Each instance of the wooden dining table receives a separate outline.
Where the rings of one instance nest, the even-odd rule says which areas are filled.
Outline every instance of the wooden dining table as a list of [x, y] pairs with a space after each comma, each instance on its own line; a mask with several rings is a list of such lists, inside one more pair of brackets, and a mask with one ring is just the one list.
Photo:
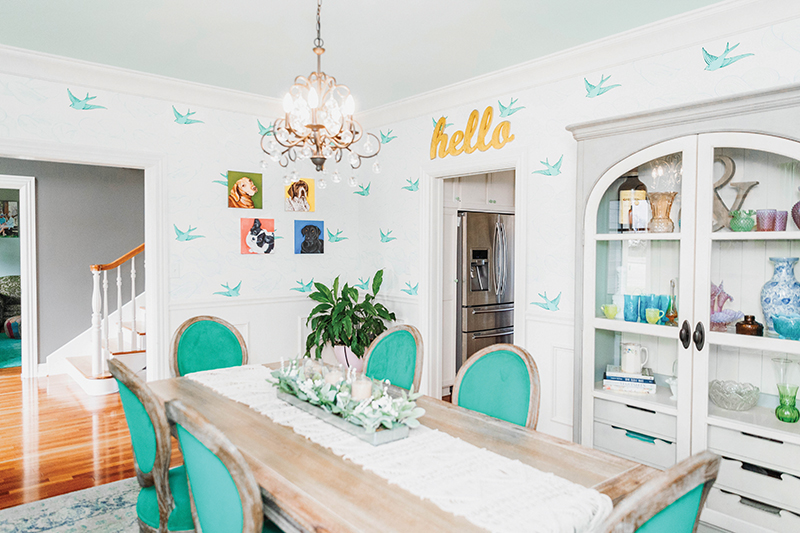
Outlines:
[[[245, 405], [227, 398], [188, 378], [173, 378], [147, 383], [163, 403], [178, 399], [188, 406], [195, 408], [224, 433], [240, 451], [250, 466], [261, 489], [265, 514], [281, 528], [288, 531], [333, 532], [361, 532], [484, 531], [464, 518], [443, 510], [430, 501], [423, 499], [296, 433], [289, 427], [280, 425]], [[549, 472], [583, 486], [592, 487], [610, 497], [615, 504], [655, 473], [655, 469], [533, 430], [492, 418], [431, 397], [421, 396], [416, 403], [427, 411], [419, 421], [424, 425], [511, 459], [516, 459], [544, 472]]]

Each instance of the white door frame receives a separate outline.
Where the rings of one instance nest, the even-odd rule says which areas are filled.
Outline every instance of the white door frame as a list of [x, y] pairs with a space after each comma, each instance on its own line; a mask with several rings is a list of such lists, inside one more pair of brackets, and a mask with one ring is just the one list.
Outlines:
[[489, 159], [471, 162], [469, 156], [436, 162], [430, 169], [423, 168], [420, 172], [422, 199], [420, 233], [420, 264], [422, 277], [429, 289], [421, 291], [420, 312], [420, 323], [425, 344], [430, 347], [426, 351], [429, 355], [424, 359], [421, 392], [436, 398], [441, 398], [442, 331], [442, 310], [443, 288], [442, 280], [443, 254], [442, 242], [444, 207], [443, 179], [475, 174], [515, 169], [515, 276], [514, 343], [520, 345], [525, 344], [527, 286], [526, 281], [527, 243], [527, 209], [526, 205], [527, 191], [527, 157], [524, 151], [510, 151], [506, 154], [501, 151]]
[[19, 191], [20, 274], [22, 314], [22, 378], [36, 377], [38, 368], [38, 345], [37, 341], [38, 321], [38, 314], [36, 310], [36, 248], [35, 177], [0, 175], [0, 188], [7, 189], [15, 189]]
[[[166, 154], [76, 145], [68, 145], [46, 141], [32, 141], [0, 138], [0, 157], [124, 168], [143, 169], [145, 177], [145, 237], [146, 253], [145, 270], [146, 274], [145, 285], [147, 311], [146, 315], [148, 380], [170, 378], [169, 366], [168, 291], [168, 240], [162, 229], [166, 228], [167, 204], [167, 194], [164, 176]], [[35, 377], [43, 373], [38, 368], [38, 351], [35, 347], [37, 337], [34, 329], [23, 324], [23, 348], [26, 343], [26, 332], [34, 339], [28, 343], [35, 348], [29, 351], [27, 374], [23, 357], [23, 377]], [[89, 266], [91, 259], [87, 258], [87, 280], [90, 280]], [[87, 290], [87, 302], [91, 301], [91, 292]], [[26, 308], [23, 292], [23, 314]], [[31, 188], [31, 202], [35, 202]], [[23, 208], [21, 191], [21, 214]], [[26, 306], [33, 312], [33, 306]], [[35, 319], [30, 324], [35, 325]]]

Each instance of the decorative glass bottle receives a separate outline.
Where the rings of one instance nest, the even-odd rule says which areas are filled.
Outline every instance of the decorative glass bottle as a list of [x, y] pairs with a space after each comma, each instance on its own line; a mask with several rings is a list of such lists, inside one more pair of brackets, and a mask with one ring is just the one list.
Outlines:
[[678, 192], [653, 192], [646, 194], [652, 210], [652, 217], [648, 225], [648, 231], [655, 233], [670, 233], [674, 231], [674, 224], [670, 218], [670, 213], [673, 202]]
[[638, 170], [632, 170], [621, 177], [626, 178], [618, 187], [619, 209], [619, 232], [638, 231], [644, 231], [646, 228], [646, 217], [644, 222], [640, 217], [636, 217], [637, 213], [646, 212], [647, 192], [647, 187], [638, 179]]
[[798, 389], [798, 382], [796, 378], [796, 365], [793, 360], [786, 358], [774, 358], [772, 360], [776, 377], [776, 382], [779, 393], [779, 404], [775, 411], [776, 416], [780, 421], [788, 423], [796, 423], [800, 418], [800, 412], [796, 407], [796, 396]]
[[777, 336], [773, 325], [772, 316], [776, 314], [800, 314], [800, 284], [795, 277], [794, 266], [798, 262], [798, 257], [772, 257], [768, 259], [774, 263], [774, 270], [773, 277], [763, 285], [761, 293], [761, 302], [767, 329], [766, 333], [772, 336]]

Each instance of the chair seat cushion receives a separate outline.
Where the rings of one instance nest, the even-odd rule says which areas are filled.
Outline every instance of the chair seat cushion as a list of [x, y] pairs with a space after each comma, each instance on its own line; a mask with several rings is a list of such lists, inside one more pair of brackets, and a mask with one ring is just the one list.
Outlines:
[[[169, 474], [169, 483], [175, 506], [168, 521], [168, 530], [173, 531], [194, 531], [195, 527], [192, 517], [190, 500], [186, 473], [184, 465], [170, 469]], [[141, 488], [137, 502], [137, 514], [141, 521], [156, 530], [159, 526], [159, 510], [155, 486]]]

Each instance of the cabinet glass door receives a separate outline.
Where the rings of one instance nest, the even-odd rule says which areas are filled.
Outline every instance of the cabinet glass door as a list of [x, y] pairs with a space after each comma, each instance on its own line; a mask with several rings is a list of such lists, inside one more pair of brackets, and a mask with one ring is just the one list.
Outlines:
[[[659, 467], [665, 468], [689, 454], [689, 419], [677, 421], [679, 400], [670, 388], [677, 360], [689, 352], [679, 342], [680, 323], [692, 319], [692, 291], [696, 136], [666, 142], [638, 152], [613, 167], [597, 182], [587, 203], [584, 293], [584, 351], [583, 388], [582, 413], [583, 443]], [[627, 409], [637, 409], [643, 420], [640, 424], [626, 425]], [[689, 413], [690, 392], [687, 388], [683, 401]], [[653, 413], [652, 423], [642, 413]]]
[[[714, 449], [714, 427], [800, 445], [800, 424], [779, 421], [774, 411], [779, 401], [774, 359], [789, 359], [791, 370], [800, 370], [800, 286], [794, 267], [800, 257], [800, 230], [793, 218], [793, 207], [800, 199], [800, 143], [765, 135], [728, 133], [700, 135], [698, 154], [697, 264], [695, 302], [696, 320], [706, 329], [705, 346], [695, 347], [693, 433], [693, 450]], [[799, 203], [795, 215], [800, 223]]]

